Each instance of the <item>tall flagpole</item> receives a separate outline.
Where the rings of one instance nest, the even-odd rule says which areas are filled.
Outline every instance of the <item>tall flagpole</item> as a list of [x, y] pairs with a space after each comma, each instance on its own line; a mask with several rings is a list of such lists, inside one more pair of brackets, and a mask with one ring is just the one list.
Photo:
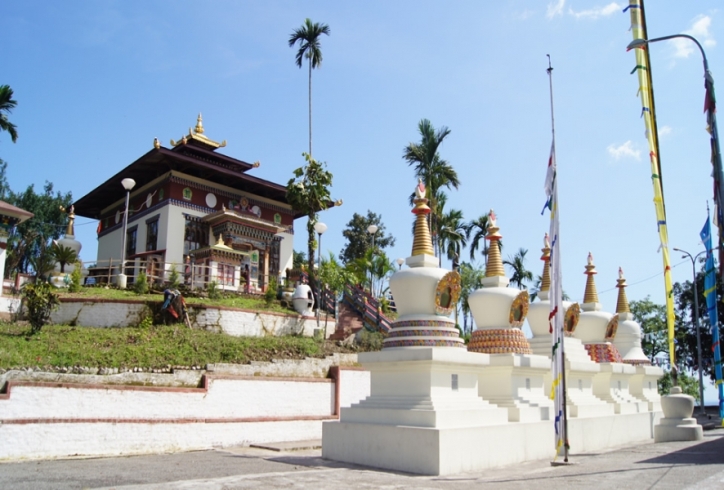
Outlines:
[[[551, 310], [548, 321], [552, 320], [552, 361], [554, 365], [554, 382], [553, 387], [554, 393], [555, 419], [562, 415], [561, 433], [556, 442], [556, 456], [563, 447], [564, 463], [568, 463], [568, 453], [569, 449], [566, 400], [565, 351], [564, 344], [561, 272], [559, 218], [559, 213], [557, 187], [557, 166], [555, 160], [555, 128], [552, 74], [553, 69], [551, 65], [550, 55], [547, 55], [549, 65], [547, 71], [549, 79], [552, 141], [551, 155], [549, 162], [549, 174], [546, 179], [549, 194], [549, 205], [551, 212], [551, 225], [549, 234], [553, 241], [550, 265], [553, 269], [551, 276], [552, 282], [551, 287], [552, 295]], [[556, 385], [560, 378], [560, 385]]]

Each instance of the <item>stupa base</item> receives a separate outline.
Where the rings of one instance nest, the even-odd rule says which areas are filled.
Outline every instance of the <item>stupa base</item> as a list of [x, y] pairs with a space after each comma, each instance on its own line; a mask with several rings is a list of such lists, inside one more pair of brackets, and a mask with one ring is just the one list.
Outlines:
[[543, 422], [527, 424], [511, 424], [482, 427], [469, 427], [445, 429], [337, 422], [325, 422], [323, 426], [322, 457], [326, 459], [424, 475], [447, 475], [480, 470], [534, 460], [550, 458], [553, 452], [554, 428], [552, 422]]
[[656, 443], [679, 441], [697, 441], [703, 439], [703, 427], [697, 424], [696, 418], [676, 418], [672, 419], [668, 418], [662, 418], [659, 424], [654, 427], [654, 438]]

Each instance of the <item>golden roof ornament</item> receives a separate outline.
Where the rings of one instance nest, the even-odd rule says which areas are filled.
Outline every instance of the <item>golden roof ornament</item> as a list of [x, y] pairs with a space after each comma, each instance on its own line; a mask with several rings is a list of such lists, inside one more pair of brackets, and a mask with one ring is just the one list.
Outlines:
[[434, 256], [435, 254], [433, 249], [428, 226], [427, 215], [432, 211], [427, 205], [428, 199], [425, 198], [426, 192], [425, 186], [421, 179], [418, 179], [418, 184], [415, 189], [415, 198], [413, 202], [415, 206], [412, 211], [416, 216], [413, 245], [412, 250], [412, 256], [421, 255], [427, 255]]
[[491, 242], [488, 250], [488, 259], [486, 267], [485, 276], [486, 277], [500, 276], [505, 277], [505, 273], [500, 252], [499, 241], [502, 237], [497, 226], [497, 218], [493, 210], [491, 208], [489, 215], [488, 233], [485, 238]]
[[551, 249], [550, 245], [549, 236], [547, 232], [544, 237], [544, 248], [541, 249], [542, 254], [541, 259], [544, 263], [543, 271], [542, 276], [540, 290], [539, 292], [546, 292], [550, 290], [551, 277], [550, 274], [550, 255]]
[[204, 135], [205, 130], [203, 126], [203, 122], [201, 113], [198, 114], [196, 125], [193, 130], [189, 128], [188, 134], [184, 136], [178, 141], [171, 139], [170, 143], [174, 147], [178, 146], [182, 144], [186, 144], [190, 141], [196, 141], [202, 143], [207, 146], [212, 148], [214, 150], [228, 145], [225, 139], [220, 143], [210, 139]]
[[159, 142], [158, 138], [154, 138], [153, 145], [155, 149], [159, 149], [161, 147], [160, 140]]
[[626, 281], [624, 277], [623, 272], [621, 267], [619, 267], [618, 277], [616, 286], [619, 290], [617, 300], [616, 313], [630, 313], [629, 305], [625, 291], [625, 287], [627, 287]]
[[587, 260], [586, 271], [583, 273], [587, 275], [583, 304], [594, 304], [599, 302], [594, 276], [598, 272], [595, 270], [595, 266], [593, 262], [593, 255], [589, 252]]

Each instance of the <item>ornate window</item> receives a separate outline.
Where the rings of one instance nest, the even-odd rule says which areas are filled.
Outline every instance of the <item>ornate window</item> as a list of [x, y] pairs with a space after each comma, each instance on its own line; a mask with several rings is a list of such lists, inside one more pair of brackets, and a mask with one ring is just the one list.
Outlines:
[[187, 187], [183, 189], [183, 199], [185, 200], [189, 200], [189, 202], [192, 198], [192, 190], [189, 188]]
[[147, 221], [146, 227], [147, 225], [146, 236], [146, 251], [150, 251], [157, 250], [158, 230], [158, 225], [159, 221], [158, 216]]
[[205, 246], [209, 245], [208, 229], [208, 225], [202, 224], [199, 220], [199, 218], [184, 214], [185, 218], [184, 247], [184, 254], [187, 254], [192, 251]]
[[219, 263], [218, 268], [217, 280], [219, 285], [226, 286], [235, 286], [235, 266], [227, 264]]

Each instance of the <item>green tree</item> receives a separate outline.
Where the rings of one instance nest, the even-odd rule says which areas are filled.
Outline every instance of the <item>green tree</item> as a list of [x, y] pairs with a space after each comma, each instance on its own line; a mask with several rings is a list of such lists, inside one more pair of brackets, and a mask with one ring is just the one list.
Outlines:
[[468, 302], [470, 294], [482, 286], [482, 280], [486, 274], [481, 267], [463, 261], [460, 265], [459, 272], [461, 276], [461, 283], [460, 304], [463, 316], [463, 333], [467, 333], [472, 331], [472, 320], [470, 323], [470, 329], [468, 329], [468, 320], [471, 315], [470, 307]]
[[74, 263], [78, 260], [78, 256], [76, 252], [72, 248], [64, 246], [54, 242], [51, 248], [51, 255], [55, 262], [58, 262], [60, 265], [60, 272], [65, 274], [65, 266], [70, 263]]
[[17, 142], [18, 135], [16, 126], [8, 120], [8, 116], [16, 106], [18, 102], [13, 99], [13, 91], [9, 85], [0, 85], [0, 131], [6, 131], [10, 136], [13, 143]]
[[314, 160], [309, 154], [303, 153], [308, 164], [294, 170], [294, 178], [288, 180], [286, 198], [293, 209], [307, 216], [308, 248], [307, 254], [308, 264], [308, 271], [310, 278], [310, 286], [316, 294], [316, 283], [314, 275], [314, 253], [316, 245], [314, 225], [318, 222], [318, 212], [334, 205], [341, 205], [341, 200], [335, 203], [331, 201], [330, 189], [332, 185], [333, 175], [326, 168], [326, 163]]
[[367, 217], [354, 212], [352, 219], [347, 223], [346, 228], [342, 233], [346, 240], [346, 244], [339, 255], [339, 259], [345, 264], [357, 259], [363, 257], [372, 244], [372, 238], [367, 230], [370, 225], [376, 225], [378, 229], [374, 237], [374, 241], [375, 249], [380, 250], [384, 249], [395, 244], [395, 238], [391, 235], [385, 235], [386, 229], [384, 224], [382, 223], [381, 216], [368, 210]]
[[482, 253], [485, 260], [487, 262], [488, 245], [486, 239], [487, 231], [489, 224], [489, 213], [486, 213], [465, 224], [466, 239], [471, 240], [470, 245], [470, 259], [471, 261], [475, 259], [475, 254], [480, 247], [481, 242], [482, 244]]
[[511, 276], [511, 282], [517, 285], [519, 289], [526, 289], [526, 282], [533, 280], [533, 273], [527, 269], [525, 265], [525, 260], [528, 250], [523, 248], [520, 248], [517, 253], [502, 262], [512, 268], [513, 273]]
[[648, 296], [642, 300], [634, 300], [629, 302], [630, 310], [634, 317], [641, 327], [642, 331], [642, 349], [649, 359], [654, 363], [656, 357], [664, 357], [668, 359], [668, 349], [666, 315], [665, 306], [652, 302]]
[[333, 252], [329, 252], [327, 259], [323, 256], [319, 274], [321, 283], [325, 285], [337, 297], [343, 292], [345, 285], [357, 282], [356, 276], [336, 259]]
[[452, 209], [449, 212], [440, 214], [438, 241], [439, 253], [440, 257], [445, 251], [447, 258], [455, 262], [459, 261], [462, 250], [467, 245], [467, 238], [463, 218], [462, 210]]
[[301, 69], [305, 57], [308, 61], [309, 72], [308, 81], [309, 115], [309, 154], [311, 159], [312, 151], [312, 70], [320, 66], [322, 62], [321, 39], [322, 34], [330, 36], [330, 29], [327, 24], [313, 23], [308, 17], [302, 26], [293, 31], [288, 41], [289, 47], [292, 47], [299, 42], [299, 48], [296, 54], [295, 63]]
[[300, 269], [304, 267], [305, 265], [306, 259], [307, 261], [305, 252], [301, 251], [298, 251], [294, 250], [293, 253], [293, 266], [291, 266], [295, 269]]
[[28, 283], [23, 286], [23, 302], [26, 312], [27, 319], [31, 326], [30, 335], [39, 333], [44, 325], [50, 320], [51, 313], [59, 304], [59, 299], [57, 294], [53, 293], [51, 285], [45, 281], [37, 280], [33, 283]]
[[[437, 236], [439, 215], [437, 215], [438, 206], [437, 201], [443, 188], [458, 188], [460, 184], [456, 171], [448, 162], [441, 158], [438, 151], [445, 138], [450, 134], [450, 130], [444, 126], [436, 131], [429, 120], [423, 119], [417, 124], [421, 139], [419, 143], [409, 143], [403, 150], [403, 159], [408, 162], [409, 167], [414, 165], [415, 175], [425, 184], [428, 204], [432, 211], [429, 216], [428, 223], [433, 242], [433, 246], [436, 251]], [[414, 193], [409, 200], [414, 199]]]
[[45, 254], [51, 240], [58, 239], [67, 226], [67, 214], [60, 209], [70, 207], [72, 200], [72, 193], [54, 192], [52, 183], [46, 181], [42, 193], [36, 193], [33, 184], [29, 185], [25, 191], [21, 193], [10, 192], [7, 201], [11, 204], [33, 213], [34, 217], [18, 225], [8, 238], [8, 243], [7, 247], [8, 259], [6, 263], [6, 276], [16, 271], [27, 273], [31, 265], [31, 258]]

